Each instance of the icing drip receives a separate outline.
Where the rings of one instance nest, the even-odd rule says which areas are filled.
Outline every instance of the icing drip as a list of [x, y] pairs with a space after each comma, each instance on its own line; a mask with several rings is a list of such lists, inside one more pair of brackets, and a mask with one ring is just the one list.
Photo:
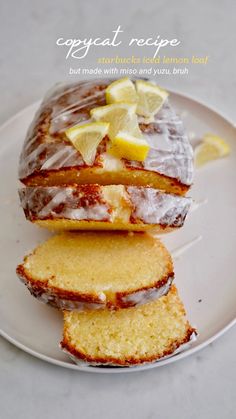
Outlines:
[[208, 203], [208, 199], [206, 198], [204, 199], [203, 199], [199, 201], [193, 201], [191, 205], [190, 210], [191, 213], [196, 211], [197, 210], [203, 205], [207, 204]]
[[190, 207], [191, 203], [191, 198], [185, 197], [181, 197], [176, 195], [170, 194], [166, 194], [158, 190], [151, 188], [140, 188], [129, 186], [127, 190], [135, 207], [133, 215], [139, 219], [146, 223], [153, 224], [171, 225], [178, 227], [182, 225]]
[[40, 187], [24, 188], [19, 191], [22, 206], [28, 219], [32, 220], [37, 219], [58, 219], [62, 218], [74, 220], [86, 220], [109, 221], [111, 220], [110, 208], [109, 204], [104, 201], [101, 191], [98, 185], [92, 185], [89, 187], [83, 186], [78, 188], [74, 187]]
[[[18, 273], [19, 278], [26, 286], [32, 295], [44, 304], [48, 304], [56, 308], [61, 309], [65, 309], [69, 311], [77, 311], [94, 310], [105, 309], [107, 305], [106, 295], [102, 292], [99, 293], [97, 302], [85, 302], [80, 300], [80, 297], [74, 298], [64, 298], [54, 292], [51, 288], [46, 286], [42, 289], [38, 288], [37, 284], [31, 283], [30, 281], [26, 280], [24, 276]], [[142, 290], [143, 291], [135, 291], [127, 295], [122, 296], [119, 303], [114, 302], [114, 306], [109, 303], [109, 309], [124, 307], [135, 307], [133, 306], [144, 304], [153, 300], [159, 298], [167, 293], [169, 289], [174, 278], [172, 276], [168, 279], [167, 283], [160, 287]]]
[[122, 300], [124, 303], [128, 303], [134, 306], [142, 304], [145, 304], [151, 301], [159, 298], [167, 294], [169, 290], [174, 277], [170, 277], [166, 283], [162, 287], [158, 288], [151, 288], [147, 290], [142, 290], [123, 297]]
[[197, 243], [202, 240], [202, 236], [200, 235], [198, 236], [197, 236], [188, 242], [183, 245], [180, 246], [173, 250], [171, 253], [174, 258], [177, 259], [183, 255], [181, 254], [183, 254], [187, 251]]
[[[145, 170], [149, 170], [161, 173], [167, 176], [179, 179], [183, 183], [187, 185], [191, 184], [193, 180], [193, 151], [186, 134], [185, 133], [182, 121], [178, 117], [167, 101], [165, 103], [156, 116], [154, 125], [152, 123], [155, 134], [148, 133], [148, 128], [143, 128], [144, 130], [145, 137], [151, 148], [149, 153], [144, 163]], [[139, 167], [138, 162], [131, 162], [131, 167]]]

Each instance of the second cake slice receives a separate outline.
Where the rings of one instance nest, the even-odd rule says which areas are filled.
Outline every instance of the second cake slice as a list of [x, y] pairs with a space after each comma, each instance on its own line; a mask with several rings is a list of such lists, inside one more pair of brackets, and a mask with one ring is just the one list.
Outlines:
[[160, 241], [147, 233], [105, 232], [83, 232], [79, 233], [65, 233], [52, 237], [35, 249], [33, 253], [25, 258], [23, 263], [17, 267], [17, 274], [27, 286], [32, 294], [40, 300], [59, 308], [65, 308], [69, 310], [77, 309], [121, 308], [138, 305], [157, 298], [167, 293], [174, 278], [173, 266], [170, 254]]
[[54, 230], [83, 230], [87, 229], [92, 230], [135, 230], [140, 231], [149, 229], [155, 227], [156, 231], [162, 232], [167, 229], [182, 227], [191, 203], [191, 198], [166, 193], [152, 188], [144, 187], [117, 185], [111, 185], [103, 186], [95, 184], [93, 185], [77, 185], [46, 187], [40, 186], [23, 188], [19, 191], [21, 202], [23, 208], [27, 219], [41, 226]]

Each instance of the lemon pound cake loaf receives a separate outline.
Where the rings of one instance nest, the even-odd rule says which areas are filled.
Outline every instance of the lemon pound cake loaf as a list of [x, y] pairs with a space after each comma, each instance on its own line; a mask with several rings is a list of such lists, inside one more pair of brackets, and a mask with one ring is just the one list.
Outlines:
[[191, 327], [185, 315], [184, 307], [178, 296], [177, 290], [173, 285], [168, 294], [159, 299], [136, 308], [130, 308], [114, 311], [105, 310], [96, 312], [92, 311], [88, 312], [64, 312], [64, 331], [61, 346], [64, 351], [69, 354], [75, 362], [85, 362], [91, 365], [98, 365], [131, 366], [155, 361], [163, 357], [172, 355], [184, 345], [191, 341], [196, 335], [195, 329]]
[[25, 258], [23, 263], [17, 267], [17, 272], [32, 294], [40, 300], [56, 307], [70, 310], [87, 308], [89, 309], [129, 307], [144, 303], [167, 293], [174, 277], [171, 256], [159, 240], [146, 233], [104, 232], [79, 232], [75, 233], [65, 233], [52, 237], [47, 241], [39, 246], [33, 253]]
[[[140, 79], [134, 83], [130, 80], [122, 81], [121, 85], [128, 83], [133, 94], [120, 96], [111, 92], [111, 80], [96, 80], [58, 86], [46, 96], [29, 129], [20, 158], [19, 177], [24, 184], [29, 186], [42, 185], [47, 186], [96, 183], [101, 185], [116, 184], [146, 186], [164, 190], [171, 193], [185, 194], [192, 182], [193, 174], [193, 152], [181, 120], [172, 107], [169, 102], [167, 93], [154, 84]], [[149, 105], [150, 109], [145, 109], [145, 105]], [[123, 91], [128, 92], [125, 85]], [[130, 101], [134, 103], [124, 103]]]
[[140, 231], [149, 229], [155, 227], [157, 231], [161, 232], [169, 228], [176, 228], [182, 226], [191, 203], [191, 199], [186, 197], [171, 194], [167, 194], [162, 191], [151, 188], [133, 186], [113, 185], [102, 186], [93, 184], [95, 185], [80, 185], [64, 186], [44, 187], [40, 186], [23, 188], [19, 191], [21, 203], [27, 219], [41, 226], [54, 230], [83, 230], [87, 229], [92, 230], [101, 229], [105, 230], [109, 229], [116, 230], [136, 230]]

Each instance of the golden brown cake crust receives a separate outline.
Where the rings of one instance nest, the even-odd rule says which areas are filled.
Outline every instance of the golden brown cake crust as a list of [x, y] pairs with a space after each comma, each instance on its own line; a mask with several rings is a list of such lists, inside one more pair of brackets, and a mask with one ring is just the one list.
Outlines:
[[[118, 184], [122, 183], [125, 184], [133, 184], [139, 186], [149, 186], [158, 189], [163, 180], [164, 184], [167, 182], [171, 193], [175, 193], [181, 195], [185, 195], [192, 185], [183, 185], [178, 179], [159, 173], [154, 173], [149, 176], [149, 183], [147, 184], [143, 174], [146, 171], [140, 167], [127, 167], [126, 172], [134, 173], [135, 182], [127, 183], [127, 174], [122, 178], [121, 172], [116, 183], [115, 178], [111, 180], [105, 180], [100, 174], [96, 175], [96, 168], [90, 176], [91, 169], [83, 165], [83, 173], [80, 173], [78, 179], [78, 171], [81, 171], [81, 166], [76, 167], [76, 166], [67, 168], [50, 170], [37, 170], [32, 174], [19, 180], [26, 186], [39, 186], [37, 185], [48, 186], [63, 185], [66, 179], [68, 183], [74, 183], [77, 181], [81, 182], [81, 178], [83, 178], [85, 182], [92, 184], [97, 183], [99, 175], [101, 185]], [[97, 166], [101, 166], [98, 163]]]
[[[114, 310], [115, 309], [133, 307], [141, 303], [144, 303], [153, 299], [158, 298], [168, 293], [168, 291], [174, 278], [173, 266], [170, 260], [168, 268], [169, 274], [164, 277], [160, 280], [147, 286], [139, 288], [134, 291], [117, 292], [114, 299], [110, 300], [108, 298], [105, 302], [95, 294], [84, 293], [66, 290], [54, 286], [48, 285], [48, 281], [42, 281], [36, 280], [29, 276], [23, 264], [18, 265], [16, 272], [21, 281], [25, 284], [32, 295], [38, 299], [56, 308], [69, 310], [94, 309], [102, 309], [106, 308]], [[141, 298], [135, 298], [138, 293], [142, 293]]]
[[79, 360], [81, 360], [89, 364], [113, 365], [118, 366], [130, 366], [139, 365], [145, 363], [151, 363], [158, 360], [162, 358], [173, 354], [180, 346], [185, 344], [189, 342], [193, 334], [196, 335], [196, 330], [190, 326], [188, 322], [188, 330], [187, 330], [184, 338], [180, 341], [173, 341], [165, 351], [161, 354], [152, 355], [154, 356], [136, 358], [132, 357], [128, 357], [125, 359], [121, 359], [110, 357], [97, 357], [95, 358], [77, 350], [74, 346], [71, 345], [64, 333], [63, 339], [61, 342], [61, 348]]

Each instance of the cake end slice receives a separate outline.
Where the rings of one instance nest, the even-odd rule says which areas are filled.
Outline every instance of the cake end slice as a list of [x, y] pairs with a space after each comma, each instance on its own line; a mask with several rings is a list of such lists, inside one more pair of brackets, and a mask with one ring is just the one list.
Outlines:
[[130, 308], [114, 311], [105, 310], [96, 312], [64, 312], [64, 326], [63, 339], [61, 343], [61, 347], [75, 362], [79, 363], [84, 362], [91, 365], [132, 366], [140, 364], [153, 362], [161, 358], [172, 355], [177, 351], [181, 350], [181, 346], [191, 342], [197, 333], [187, 320], [184, 307], [178, 295], [176, 287], [173, 284], [168, 294], [157, 300], [135, 308]]

